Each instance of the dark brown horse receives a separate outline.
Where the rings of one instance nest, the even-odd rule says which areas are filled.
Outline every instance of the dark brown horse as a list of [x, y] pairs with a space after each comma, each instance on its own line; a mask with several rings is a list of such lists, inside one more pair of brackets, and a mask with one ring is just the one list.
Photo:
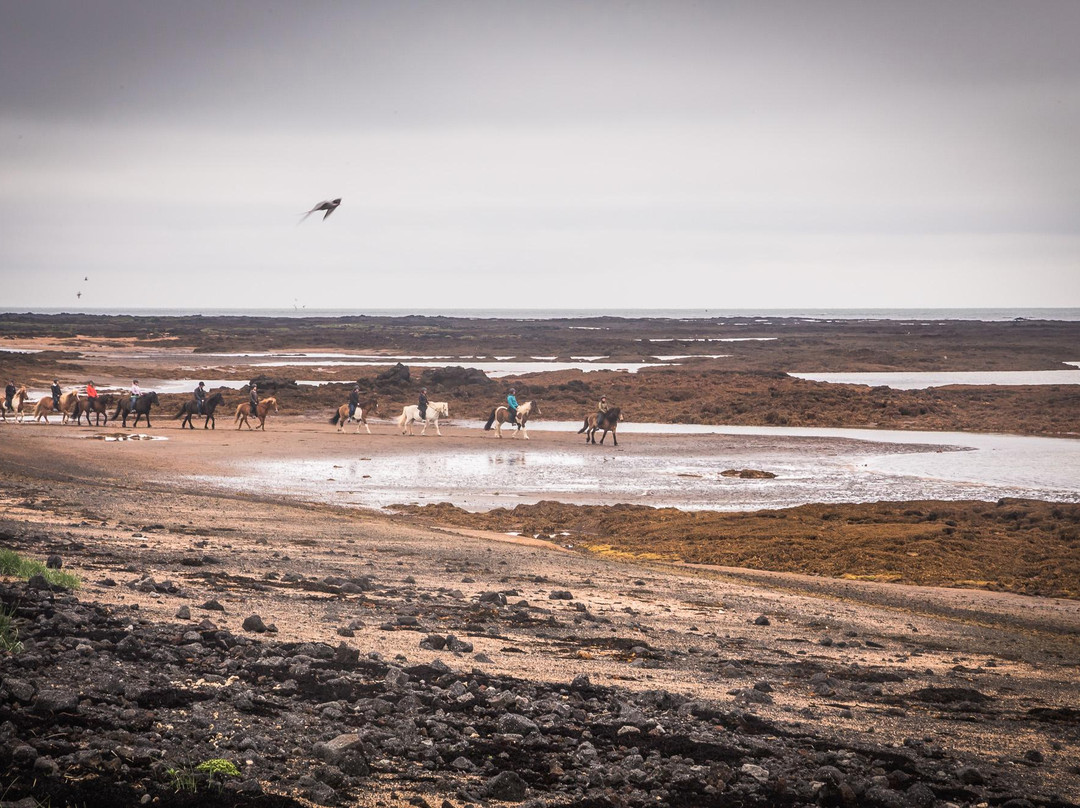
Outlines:
[[[95, 416], [95, 426], [107, 424], [108, 418], [108, 408], [112, 407], [115, 402], [115, 396], [108, 394], [92, 398], [86, 397], [79, 398], [75, 406], [73, 413], [77, 424], [81, 425], [81, 418], [85, 414], [87, 421], [87, 425], [90, 425], [90, 416], [92, 412]], [[102, 422], [102, 415], [105, 420]]]
[[[223, 403], [224, 398], [222, 392], [216, 392], [204, 400], [204, 429], [209, 428], [216, 429], [216, 423], [214, 412], [219, 405]], [[186, 426], [194, 429], [192, 422], [192, 417], [200, 414], [197, 401], [193, 398], [182, 404], [179, 412], [175, 415], [174, 420], [185, 416], [181, 424], [182, 430]]]
[[352, 420], [357, 424], [356, 433], [359, 433], [361, 423], [367, 429], [367, 433], [372, 434], [367, 422], [368, 415], [377, 413], [378, 403], [376, 398], [372, 397], [368, 401], [359, 403], [356, 407], [353, 415], [349, 416], [349, 407], [348, 403], [342, 405], [329, 420], [330, 425], [338, 425], [338, 432], [343, 432], [347, 421]]
[[114, 420], [122, 415], [122, 425], [126, 429], [126, 420], [129, 414], [135, 413], [135, 421], [132, 427], [137, 427], [139, 418], [145, 417], [147, 427], [151, 429], [150, 414], [151, 405], [161, 405], [157, 395], [153, 390], [139, 395], [133, 409], [130, 395], [126, 395], [120, 398], [117, 404], [116, 410], [112, 416]]
[[617, 428], [621, 413], [619, 407], [612, 407], [605, 412], [601, 421], [599, 412], [587, 416], [584, 420], [584, 424], [577, 434], [586, 433], [586, 442], [596, 444], [595, 433], [598, 429], [604, 431], [600, 442], [602, 445], [609, 430], [613, 438], [613, 444], [617, 447]]

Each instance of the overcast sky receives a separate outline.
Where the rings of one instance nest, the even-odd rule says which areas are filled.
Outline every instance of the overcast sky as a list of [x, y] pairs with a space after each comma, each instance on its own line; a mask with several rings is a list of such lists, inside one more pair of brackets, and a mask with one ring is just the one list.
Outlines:
[[[87, 307], [663, 307], [1080, 306], [1080, 1], [848, 2], [580, 2], [145, 2], [0, 0], [0, 309]], [[344, 201], [328, 220], [298, 214], [334, 196]]]

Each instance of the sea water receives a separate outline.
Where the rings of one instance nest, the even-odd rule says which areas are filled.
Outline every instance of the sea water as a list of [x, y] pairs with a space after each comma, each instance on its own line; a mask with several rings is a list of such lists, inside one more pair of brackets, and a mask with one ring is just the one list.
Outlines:
[[337, 317], [356, 316], [393, 317], [414, 316], [537, 320], [560, 319], [583, 319], [600, 317], [677, 319], [681, 320], [711, 318], [790, 318], [820, 320], [895, 320], [910, 321], [970, 320], [992, 322], [1022, 319], [1080, 321], [1080, 308], [911, 308], [891, 309], [885, 308], [729, 309], [725, 308], [661, 309], [371, 309], [240, 308], [202, 309], [181, 308], [138, 309], [140, 308], [27, 308], [28, 313], [52, 314], [71, 313], [168, 317], [195, 316], [306, 317]]

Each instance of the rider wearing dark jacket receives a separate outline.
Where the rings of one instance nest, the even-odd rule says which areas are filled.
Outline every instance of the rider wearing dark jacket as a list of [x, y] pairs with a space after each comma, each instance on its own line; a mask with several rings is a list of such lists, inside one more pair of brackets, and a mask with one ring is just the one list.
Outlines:
[[359, 404], [359, 396], [360, 398], [359, 386], [357, 385], [350, 394], [348, 400], [349, 414], [349, 418], [354, 418], [356, 410]]
[[17, 391], [17, 388], [13, 380], [10, 380], [5, 389], [5, 398], [4, 407], [6, 411], [13, 411], [13, 398]]
[[256, 384], [252, 384], [250, 388], [249, 395], [250, 414], [253, 416], [257, 416], [258, 394], [258, 389]]
[[57, 380], [54, 379], [51, 388], [51, 392], [53, 403], [53, 408], [58, 411], [59, 409], [59, 403], [62, 392]]
[[203, 415], [204, 412], [206, 393], [204, 382], [200, 382], [193, 392], [193, 393], [197, 406], [197, 411], [199, 415]]
[[418, 403], [418, 409], [420, 420], [426, 420], [426, 412], [428, 404], [427, 389], [423, 388], [420, 393]]

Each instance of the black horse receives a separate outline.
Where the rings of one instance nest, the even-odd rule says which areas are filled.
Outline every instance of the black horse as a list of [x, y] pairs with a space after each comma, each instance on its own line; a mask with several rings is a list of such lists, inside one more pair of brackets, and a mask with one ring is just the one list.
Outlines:
[[[214, 412], [218, 405], [223, 403], [223, 393], [217, 392], [208, 397], [204, 403], [204, 428], [211, 428], [216, 429], [216, 423]], [[182, 404], [179, 412], [175, 415], [174, 419], [184, 416], [181, 426], [182, 430], [186, 425], [193, 430], [192, 417], [199, 414], [197, 401], [193, 398]]]
[[95, 426], [101, 425], [104, 416], [104, 424], [107, 425], [108, 417], [108, 410], [115, 402], [115, 396], [107, 394], [93, 398], [79, 397], [72, 413], [77, 424], [81, 424], [81, 418], [85, 414], [87, 421], [87, 425], [90, 425], [90, 415], [95, 414]]
[[598, 429], [604, 431], [600, 441], [602, 445], [609, 430], [613, 438], [613, 445], [618, 446], [616, 432], [621, 413], [619, 407], [611, 407], [601, 417], [601, 413], [595, 413], [585, 418], [584, 424], [578, 434], [586, 433], [586, 442], [596, 444], [595, 433]]
[[133, 409], [131, 405], [131, 400], [129, 395], [122, 397], [117, 404], [116, 410], [112, 416], [114, 420], [122, 416], [123, 428], [126, 428], [126, 420], [129, 414], [135, 413], [135, 421], [132, 428], [137, 427], [139, 417], [146, 417], [146, 427], [151, 428], [150, 413], [151, 406], [155, 404], [161, 406], [156, 392], [152, 391], [140, 394]]

